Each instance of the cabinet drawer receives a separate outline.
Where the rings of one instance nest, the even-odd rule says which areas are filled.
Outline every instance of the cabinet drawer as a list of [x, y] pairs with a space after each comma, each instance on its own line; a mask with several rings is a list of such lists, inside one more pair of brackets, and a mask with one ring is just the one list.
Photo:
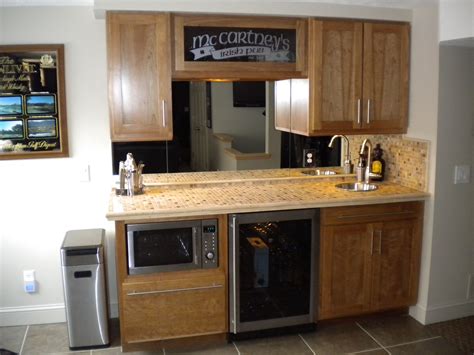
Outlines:
[[335, 225], [359, 223], [388, 221], [400, 219], [415, 218], [422, 217], [423, 206], [423, 202], [417, 201], [411, 202], [371, 205], [355, 206], [343, 207], [325, 208], [321, 210], [321, 225]]
[[122, 292], [123, 312], [123, 332], [125, 336], [125, 341], [131, 343], [202, 335], [223, 333], [227, 332], [225, 276], [221, 274], [216, 276], [190, 279], [124, 284]]

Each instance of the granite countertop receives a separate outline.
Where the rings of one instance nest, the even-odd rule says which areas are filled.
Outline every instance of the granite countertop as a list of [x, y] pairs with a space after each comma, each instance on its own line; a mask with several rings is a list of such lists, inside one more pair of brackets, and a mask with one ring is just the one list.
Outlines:
[[323, 178], [328, 176], [316, 176], [303, 174], [302, 172], [315, 170], [332, 171], [337, 172], [338, 177], [356, 176], [354, 174], [344, 175], [341, 167], [328, 167], [326, 168], [307, 168], [285, 169], [271, 169], [228, 171], [199, 172], [181, 173], [177, 173], [145, 174], [143, 181], [146, 186], [166, 186], [208, 184], [217, 183], [231, 183], [273, 181], [310, 179], [317, 178]]
[[[242, 172], [224, 172], [167, 174], [167, 183], [160, 184], [158, 177], [163, 174], [144, 175], [145, 193], [134, 197], [118, 196], [112, 191], [107, 216], [108, 220], [140, 220], [233, 213], [343, 206], [423, 200], [430, 194], [389, 182], [377, 183], [379, 189], [369, 192], [351, 192], [338, 189], [334, 185], [343, 181], [354, 181], [354, 177], [350, 175], [320, 176], [307, 176], [300, 173], [293, 175], [283, 168], [286, 172], [285, 176], [279, 176], [280, 170], [275, 176], [261, 177], [256, 171]], [[169, 181], [175, 180], [174, 185]], [[271, 174], [270, 170], [264, 174]]]

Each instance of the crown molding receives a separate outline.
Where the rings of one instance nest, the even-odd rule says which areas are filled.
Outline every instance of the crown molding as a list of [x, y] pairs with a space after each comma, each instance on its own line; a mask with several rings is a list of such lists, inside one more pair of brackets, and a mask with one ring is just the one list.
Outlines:
[[94, 6], [94, 0], [0, 0], [0, 7], [12, 7], [33, 6]]

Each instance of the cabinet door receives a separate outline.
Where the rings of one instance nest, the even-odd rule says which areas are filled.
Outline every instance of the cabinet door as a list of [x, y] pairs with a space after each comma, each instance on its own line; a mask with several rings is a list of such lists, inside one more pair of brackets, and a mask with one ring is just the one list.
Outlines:
[[321, 253], [320, 310], [319, 319], [334, 318], [340, 316], [345, 316], [362, 313], [367, 310], [370, 302], [370, 266], [371, 260], [370, 249], [372, 240], [368, 224], [351, 224], [345, 225], [323, 227], [321, 237]]
[[328, 134], [346, 132], [359, 128], [360, 124], [360, 117], [362, 89], [362, 23], [350, 21], [321, 21], [311, 20], [309, 27], [310, 34], [309, 39], [309, 76], [312, 83], [311, 88], [311, 112], [313, 113], [311, 131], [317, 131]]
[[110, 121], [112, 141], [138, 141], [171, 140], [173, 132], [172, 125], [171, 74], [170, 16], [166, 14], [143, 14], [107, 13], [107, 29]]
[[412, 219], [381, 223], [374, 225], [374, 251], [372, 260], [373, 264], [372, 269], [372, 289], [371, 302], [373, 310], [377, 310], [400, 307], [404, 307], [416, 303], [418, 284], [420, 240], [419, 236], [420, 232], [418, 220]]
[[308, 119], [309, 115], [309, 79], [288, 79], [288, 80], [275, 81], [275, 128], [280, 130], [309, 136], [309, 123]]
[[275, 106], [274, 110], [275, 114], [275, 128], [282, 131], [290, 132], [291, 130], [291, 79], [286, 80], [275, 81], [274, 92], [274, 102]]
[[409, 64], [409, 24], [364, 23], [364, 52], [363, 75], [363, 117], [362, 124], [364, 129], [381, 133], [405, 133], [407, 128], [408, 106]]
[[218, 334], [227, 332], [225, 278], [223, 274], [215, 277], [197, 278], [185, 280], [173, 280], [136, 284], [124, 284], [122, 297], [123, 307], [123, 334], [127, 343], [150, 341], [212, 334]]

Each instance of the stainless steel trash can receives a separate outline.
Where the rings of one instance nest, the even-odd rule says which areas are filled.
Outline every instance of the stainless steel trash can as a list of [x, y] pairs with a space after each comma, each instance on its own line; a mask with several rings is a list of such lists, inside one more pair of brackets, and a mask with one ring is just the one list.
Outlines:
[[105, 229], [89, 229], [87, 230], [75, 230], [67, 232], [61, 247], [61, 257], [63, 284], [69, 340], [69, 346], [71, 350], [96, 348], [109, 346], [108, 314], [104, 255], [104, 241]]

